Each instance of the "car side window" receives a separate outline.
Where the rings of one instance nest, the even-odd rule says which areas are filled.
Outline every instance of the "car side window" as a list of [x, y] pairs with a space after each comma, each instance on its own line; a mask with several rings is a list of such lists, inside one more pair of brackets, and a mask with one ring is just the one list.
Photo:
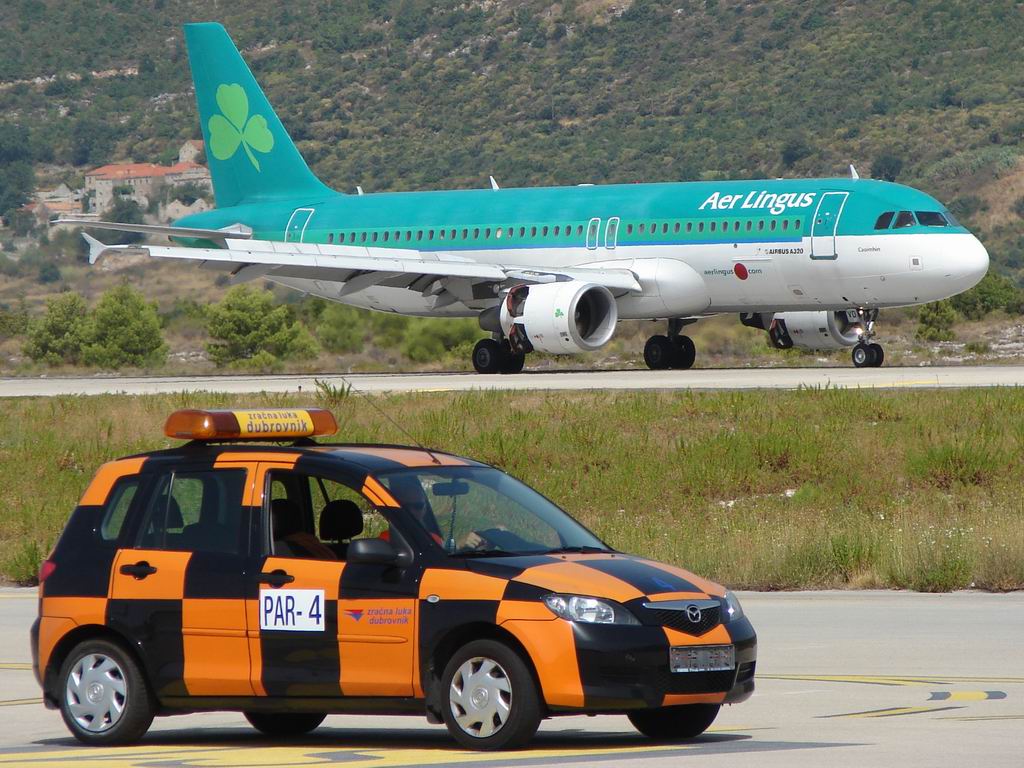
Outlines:
[[101, 539], [110, 542], [118, 539], [124, 526], [128, 511], [139, 487], [140, 479], [138, 475], [121, 478], [115, 485], [107, 501], [99, 530]]
[[271, 473], [269, 484], [270, 511], [272, 535], [272, 552], [275, 556], [327, 560], [345, 560], [350, 541], [360, 538], [376, 537], [388, 529], [388, 522], [359, 491], [343, 482], [327, 477], [282, 471]]
[[245, 535], [241, 504], [246, 472], [240, 468], [194, 472], [170, 473], [160, 477], [154, 485], [147, 501], [137, 544], [138, 548], [234, 554], [242, 552]]

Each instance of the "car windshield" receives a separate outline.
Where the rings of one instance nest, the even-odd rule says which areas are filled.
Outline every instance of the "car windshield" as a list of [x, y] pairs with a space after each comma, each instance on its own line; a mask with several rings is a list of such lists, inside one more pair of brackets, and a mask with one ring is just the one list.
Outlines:
[[559, 551], [609, 551], [605, 544], [566, 513], [531, 488], [499, 470], [487, 467], [460, 467], [447, 466], [410, 469], [379, 475], [378, 479], [401, 504], [404, 510], [451, 556], [531, 554]]

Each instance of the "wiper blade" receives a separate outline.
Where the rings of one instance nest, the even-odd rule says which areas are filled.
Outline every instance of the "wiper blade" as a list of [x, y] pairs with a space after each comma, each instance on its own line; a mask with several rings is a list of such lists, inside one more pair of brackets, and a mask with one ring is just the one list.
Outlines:
[[566, 546], [547, 550], [543, 554], [572, 553], [610, 553], [615, 551], [607, 548], [592, 546]]

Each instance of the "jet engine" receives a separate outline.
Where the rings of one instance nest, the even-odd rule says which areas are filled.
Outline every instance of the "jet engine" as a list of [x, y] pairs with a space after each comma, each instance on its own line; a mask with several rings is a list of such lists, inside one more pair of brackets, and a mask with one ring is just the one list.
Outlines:
[[806, 349], [817, 350], [831, 350], [854, 346], [860, 342], [864, 331], [859, 315], [855, 310], [842, 311], [806, 311], [775, 313], [767, 330], [775, 348], [785, 349], [795, 346]]
[[542, 284], [514, 286], [506, 295], [500, 309], [500, 326], [514, 353], [537, 351], [559, 354], [571, 354], [596, 350], [606, 344], [614, 333], [618, 317], [617, 305], [610, 291], [601, 285], [579, 281], [566, 281]]

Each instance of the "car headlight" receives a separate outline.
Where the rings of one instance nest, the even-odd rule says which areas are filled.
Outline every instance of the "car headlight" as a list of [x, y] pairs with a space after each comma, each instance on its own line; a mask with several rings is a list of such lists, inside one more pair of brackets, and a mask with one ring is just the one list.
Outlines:
[[723, 624], [743, 617], [744, 613], [739, 601], [735, 594], [728, 590], [722, 599], [723, 601]]
[[582, 596], [554, 594], [545, 595], [543, 600], [549, 609], [558, 616], [566, 620], [584, 623], [629, 625], [640, 625], [639, 620], [623, 606], [611, 601]]

